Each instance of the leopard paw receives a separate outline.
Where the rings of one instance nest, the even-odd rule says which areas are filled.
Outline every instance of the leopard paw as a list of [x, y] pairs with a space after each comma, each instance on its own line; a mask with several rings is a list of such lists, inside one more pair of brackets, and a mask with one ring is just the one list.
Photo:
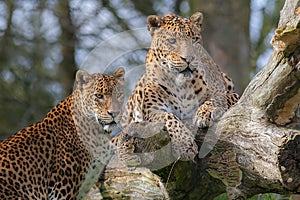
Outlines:
[[193, 119], [193, 123], [200, 128], [203, 128], [212, 126], [213, 122], [217, 121], [226, 111], [226, 108], [220, 107], [213, 107], [212, 103], [211, 101], [207, 101], [199, 107]]
[[211, 119], [211, 111], [213, 106], [211, 101], [207, 101], [199, 107], [193, 119], [193, 122], [197, 127], [202, 128], [209, 127]]

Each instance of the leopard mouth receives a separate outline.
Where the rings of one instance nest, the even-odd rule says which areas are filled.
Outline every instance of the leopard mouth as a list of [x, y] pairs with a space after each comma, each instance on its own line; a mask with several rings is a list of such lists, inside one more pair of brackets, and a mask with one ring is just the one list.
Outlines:
[[178, 73], [175, 79], [175, 82], [177, 86], [182, 86], [193, 79], [194, 78], [193, 71], [194, 70], [192, 70], [188, 67], [186, 67], [186, 68]]
[[116, 125], [117, 124], [113, 119], [110, 123], [109, 121], [108, 123], [100, 119], [98, 119], [99, 124], [101, 124], [101, 126], [105, 127], [103, 126], [107, 126]]
[[102, 126], [105, 131], [106, 132], [110, 132], [116, 128], [117, 126], [117, 124], [114, 120], [112, 121], [108, 123], [107, 123], [103, 121], [99, 121], [99, 122]]
[[190, 68], [189, 66], [187, 67], [179, 73], [182, 74], [183, 74], [184, 77], [190, 79], [194, 78], [193, 77], [193, 70], [191, 69]]
[[110, 125], [109, 126], [118, 124], [114, 121], [113, 121], [109, 123], [104, 124], [106, 125]]

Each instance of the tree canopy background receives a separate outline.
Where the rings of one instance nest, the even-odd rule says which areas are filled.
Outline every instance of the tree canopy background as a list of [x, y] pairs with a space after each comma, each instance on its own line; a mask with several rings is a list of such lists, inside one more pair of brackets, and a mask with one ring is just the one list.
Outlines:
[[[71, 0], [67, 1], [49, 0], [41, 1], [37, 0], [19, 1], [9, 1], [0, 1], [0, 109], [0, 139], [4, 139], [26, 126], [40, 120], [53, 106], [72, 92], [75, 73], [92, 50], [100, 43], [121, 32], [146, 27], [146, 20], [148, 15], [155, 14], [161, 16], [172, 13], [187, 17], [198, 10], [204, 13], [204, 19], [202, 33], [205, 47], [219, 66], [234, 80], [237, 91], [241, 94], [251, 78], [267, 61], [270, 54], [270, 47], [269, 43], [279, 19], [279, 11], [283, 5], [284, 1], [274, 0], [254, 0], [236, 1], [230, 0], [226, 1], [216, 0], [177, 0], [173, 1], [163, 0], [145, 1], [123, 0]], [[124, 65], [128, 68], [144, 63], [147, 48], [139, 50], [137, 54], [128, 55], [127, 59], [116, 61], [116, 64]], [[112, 51], [112, 49], [103, 49], [103, 51]]]

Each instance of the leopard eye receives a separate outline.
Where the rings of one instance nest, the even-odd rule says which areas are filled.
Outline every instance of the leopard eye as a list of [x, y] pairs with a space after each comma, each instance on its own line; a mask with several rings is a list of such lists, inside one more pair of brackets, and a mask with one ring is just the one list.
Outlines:
[[101, 94], [98, 93], [94, 95], [99, 99], [103, 99], [104, 98], [103, 94]]
[[194, 43], [198, 41], [198, 37], [193, 37], [192, 39], [192, 43]]
[[170, 44], [175, 44], [176, 43], [176, 39], [174, 38], [170, 38], [168, 39], [167, 39]]

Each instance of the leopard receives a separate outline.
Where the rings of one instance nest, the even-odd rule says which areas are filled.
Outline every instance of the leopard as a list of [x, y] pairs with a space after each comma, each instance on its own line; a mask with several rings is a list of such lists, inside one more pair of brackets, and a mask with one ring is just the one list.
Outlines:
[[73, 92], [49, 111], [41, 121], [22, 129], [0, 143], [0, 199], [61, 199], [65, 200], [76, 199], [82, 199], [93, 184], [89, 179], [97, 180], [105, 165], [108, 161], [115, 150], [111, 140], [110, 133], [113, 129], [118, 127], [121, 112], [117, 104], [122, 101], [122, 86], [124, 82], [124, 77], [125, 71], [121, 66], [110, 75], [102, 73], [98, 73], [90, 74], [83, 70], [77, 70]]
[[[187, 119], [191, 119], [192, 123], [197, 129], [210, 127], [214, 123], [232, 106], [238, 101], [239, 96], [234, 90], [234, 85], [232, 79], [223, 72], [220, 69], [203, 47], [201, 31], [203, 19], [203, 14], [197, 11], [188, 18], [185, 18], [175, 14], [168, 14], [163, 17], [152, 15], [148, 16], [147, 21], [148, 31], [152, 39], [149, 49], [146, 56], [146, 71], [137, 82], [135, 87], [126, 104], [121, 123], [124, 130], [134, 123], [147, 122], [163, 122], [169, 134], [173, 154], [181, 160], [194, 160], [198, 152], [198, 147], [195, 140], [195, 133], [192, 132], [183, 121]], [[121, 138], [126, 138], [125, 142], [131, 140], [126, 131], [123, 131], [119, 137], [114, 139], [115, 144], [120, 146], [118, 151], [124, 154], [126, 153], [125, 147], [130, 146], [129, 154], [134, 152], [134, 148], [130, 145], [123, 142]], [[136, 160], [139, 163], [138, 157]]]

